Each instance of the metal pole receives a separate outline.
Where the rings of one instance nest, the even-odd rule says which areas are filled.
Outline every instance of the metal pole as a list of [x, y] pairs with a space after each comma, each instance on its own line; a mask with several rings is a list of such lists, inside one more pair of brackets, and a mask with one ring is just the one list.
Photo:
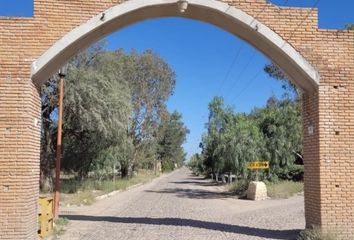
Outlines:
[[61, 159], [62, 143], [62, 126], [63, 106], [64, 85], [64, 81], [65, 75], [60, 73], [59, 76], [60, 76], [59, 85], [59, 108], [58, 125], [57, 138], [56, 159], [56, 174], [55, 181], [54, 202], [54, 218], [58, 218], [59, 208], [59, 200], [60, 180]]

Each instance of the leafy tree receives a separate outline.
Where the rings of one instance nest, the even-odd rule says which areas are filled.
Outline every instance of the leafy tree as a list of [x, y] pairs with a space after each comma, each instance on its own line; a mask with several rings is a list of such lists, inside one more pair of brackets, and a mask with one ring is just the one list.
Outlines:
[[64, 99], [64, 145], [63, 167], [67, 169], [77, 171], [81, 177], [85, 177], [95, 164], [93, 163], [105, 149], [114, 146], [118, 145], [121, 138], [125, 137], [130, 120], [131, 109], [130, 90], [128, 84], [125, 80], [123, 73], [124, 64], [119, 60], [115, 54], [106, 52], [99, 48], [93, 48], [81, 54], [71, 62], [67, 76]]
[[177, 112], [173, 112], [172, 114], [166, 114], [162, 120], [158, 133], [158, 140], [157, 153], [158, 159], [162, 160], [162, 166], [167, 166], [169, 167], [172, 162], [172, 166], [176, 164], [181, 166], [185, 160], [185, 153], [182, 145], [186, 139], [186, 135], [190, 132], [184, 125], [181, 114]]
[[127, 176], [133, 153], [134, 147], [131, 139], [127, 136], [122, 135], [122, 136], [116, 144], [117, 145], [112, 145], [104, 149], [99, 152], [98, 156], [92, 164], [91, 169], [95, 175], [94, 177], [97, 179], [107, 178], [111, 175], [114, 181], [115, 173], [117, 169], [121, 170], [121, 176]]
[[272, 63], [265, 65], [264, 70], [269, 76], [277, 80], [279, 80], [282, 84], [282, 88], [287, 91], [291, 93], [296, 95], [296, 97], [300, 94], [299, 90], [296, 86], [296, 85], [291, 82], [291, 81], [286, 75], [276, 64]]
[[348, 30], [354, 30], [354, 24], [352, 23], [348, 24], [346, 26], [347, 31]]
[[257, 161], [260, 159], [263, 148], [263, 139], [255, 121], [244, 114], [234, 114], [233, 119], [227, 125], [222, 135], [221, 142], [216, 150], [218, 154], [224, 163], [224, 167], [223, 171], [232, 172], [238, 176], [244, 179], [248, 179], [250, 177], [249, 172], [247, 169], [247, 163], [253, 161]]
[[223, 99], [220, 97], [214, 97], [212, 101], [210, 102], [208, 107], [209, 109], [209, 116], [207, 126], [206, 124], [207, 130], [207, 134], [203, 136], [202, 141], [202, 152], [205, 158], [204, 163], [207, 171], [215, 174], [220, 172], [224, 167], [224, 163], [221, 158], [219, 154], [217, 154], [216, 150], [220, 143], [221, 139], [221, 134], [227, 123], [228, 122], [227, 115], [224, 105]]
[[132, 98], [132, 105], [133, 109], [132, 114], [132, 122], [129, 129], [129, 134], [133, 140], [133, 143], [135, 148], [133, 160], [134, 166], [138, 166], [142, 162], [146, 161], [146, 159], [153, 159], [155, 155], [150, 152], [145, 150], [156, 144], [156, 140], [157, 130], [160, 123], [162, 115], [166, 113], [166, 102], [173, 92], [175, 85], [175, 73], [164, 60], [150, 50], [147, 50], [140, 54], [138, 54], [134, 51], [125, 57], [123, 51], [117, 51], [116, 55], [124, 58], [125, 65], [124, 74], [128, 82], [131, 89]]
[[203, 167], [198, 166], [197, 160], [194, 160], [193, 167], [199, 169], [216, 174], [231, 172], [241, 179], [249, 179], [254, 178], [254, 173], [249, 171], [247, 167], [248, 162], [262, 160], [266, 160], [270, 161], [271, 168], [264, 177], [269, 179], [273, 179], [279, 176], [291, 176], [287, 174], [290, 170], [299, 171], [293, 167], [297, 156], [301, 156], [302, 146], [302, 133], [301, 116], [297, 102], [287, 98], [280, 100], [271, 97], [266, 107], [264, 108], [255, 109], [251, 114], [237, 113], [227, 107], [225, 107], [221, 98], [215, 97], [209, 105], [209, 120], [207, 126], [208, 132], [203, 136], [202, 149]]
[[50, 190], [52, 185], [51, 177], [54, 164], [56, 140], [56, 134], [57, 130], [56, 126], [56, 122], [53, 118], [53, 114], [56, 111], [58, 103], [58, 92], [57, 83], [58, 79], [55, 75], [47, 81], [41, 88], [42, 119], [41, 143], [40, 168], [40, 183], [41, 189]]
[[195, 153], [190, 159], [188, 163], [188, 167], [196, 174], [198, 175], [200, 174], [204, 174], [206, 169], [203, 163], [203, 158], [201, 154]]
[[[135, 167], [151, 167], [157, 156], [157, 137], [162, 115], [167, 113], [165, 104], [175, 85], [175, 74], [166, 62], [150, 50], [139, 54], [134, 51], [128, 54], [120, 50], [113, 52], [107, 51], [104, 43], [98, 43], [80, 54], [70, 61], [69, 68], [65, 83], [63, 141], [63, 153], [62, 166], [64, 170], [77, 172], [80, 177], [86, 177], [91, 170], [98, 179], [107, 178], [117, 170], [121, 171], [121, 176], [126, 176]], [[57, 77], [53, 76], [44, 86], [42, 90], [43, 121], [42, 138], [41, 171], [43, 179], [50, 179], [53, 167], [55, 153], [58, 91], [57, 86]]]
[[265, 143], [265, 147], [262, 156], [265, 160], [270, 161], [270, 165], [271, 167], [268, 173], [268, 177], [271, 178], [277, 177], [282, 172], [286, 172], [294, 165], [296, 160], [302, 153], [302, 121], [300, 108], [297, 103], [289, 99], [278, 100], [274, 97], [272, 97], [265, 108], [256, 110], [252, 113], [252, 117], [257, 119], [261, 133], [263, 134], [263, 138]]

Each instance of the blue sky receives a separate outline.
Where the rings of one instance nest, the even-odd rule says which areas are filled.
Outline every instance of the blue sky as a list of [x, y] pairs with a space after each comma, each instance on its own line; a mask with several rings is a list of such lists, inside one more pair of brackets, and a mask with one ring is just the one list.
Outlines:
[[[211, 99], [216, 95], [222, 96], [227, 104], [235, 107], [236, 111], [243, 112], [248, 112], [257, 106], [263, 106], [270, 95], [282, 96], [283, 92], [280, 83], [269, 78], [262, 70], [264, 65], [270, 61], [254, 49], [234, 36], [218, 28], [206, 23], [179, 18], [160, 18], [162, 19], [149, 20], [130, 26], [110, 35], [107, 39], [110, 49], [124, 48], [127, 52], [134, 48], [140, 51], [151, 48], [170, 64], [177, 74], [177, 83], [175, 92], [167, 104], [170, 111], [176, 110], [182, 113], [184, 122], [191, 131], [184, 146], [189, 155], [201, 151], [198, 147], [202, 134], [205, 130], [208, 114], [207, 106]], [[346, 23], [354, 22], [354, 0], [320, 0], [317, 6], [319, 10], [319, 28], [343, 29]], [[0, 0], [0, 16], [33, 16], [33, 0]], [[272, 0], [273, 4], [302, 7], [312, 7], [317, 0]]]

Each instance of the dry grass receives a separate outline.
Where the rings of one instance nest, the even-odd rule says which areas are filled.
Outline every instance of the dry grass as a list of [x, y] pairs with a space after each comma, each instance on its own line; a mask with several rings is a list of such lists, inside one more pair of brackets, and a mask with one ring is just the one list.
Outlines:
[[129, 179], [116, 179], [115, 181], [109, 180], [100, 181], [89, 179], [82, 181], [77, 180], [73, 179], [69, 179], [62, 181], [60, 198], [60, 202], [65, 205], [90, 205], [94, 203], [96, 198], [101, 195], [109, 193], [113, 191], [120, 190], [125, 190], [131, 186], [141, 183], [145, 183], [150, 181], [156, 177], [153, 171], [145, 170], [140, 170], [137, 175]]
[[268, 196], [272, 198], [287, 198], [299, 193], [303, 192], [303, 182], [284, 181], [280, 181], [280, 182], [273, 183], [269, 183], [267, 184], [267, 188]]
[[54, 231], [52, 237], [53, 240], [54, 240], [58, 239], [60, 235], [62, 235], [65, 231], [65, 226], [68, 224], [69, 220], [65, 218], [59, 218], [54, 221]]

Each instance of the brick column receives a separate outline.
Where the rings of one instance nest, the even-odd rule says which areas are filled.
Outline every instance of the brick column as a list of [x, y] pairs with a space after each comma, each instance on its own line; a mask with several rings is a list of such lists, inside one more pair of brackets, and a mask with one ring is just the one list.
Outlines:
[[339, 71], [338, 69], [334, 72], [328, 71], [328, 74], [323, 74], [326, 83], [320, 87], [319, 109], [320, 113], [320, 178], [321, 180], [319, 185], [320, 191], [321, 221], [321, 225], [324, 230], [328, 230], [337, 234], [343, 239], [354, 239], [354, 233], [354, 154], [354, 90], [353, 75], [350, 76], [350, 71]]
[[302, 108], [303, 114], [303, 134], [304, 138], [303, 142], [304, 170], [304, 183], [305, 205], [305, 210], [306, 226], [309, 227], [316, 225], [317, 226], [321, 226], [321, 209], [320, 180], [320, 167], [319, 144], [320, 139], [319, 132], [319, 123], [318, 100], [318, 92], [313, 93], [303, 93], [303, 104]]
[[37, 211], [37, 204], [39, 193], [39, 164], [40, 142], [40, 102], [39, 93], [30, 80], [0, 80], [0, 239], [36, 239]]

